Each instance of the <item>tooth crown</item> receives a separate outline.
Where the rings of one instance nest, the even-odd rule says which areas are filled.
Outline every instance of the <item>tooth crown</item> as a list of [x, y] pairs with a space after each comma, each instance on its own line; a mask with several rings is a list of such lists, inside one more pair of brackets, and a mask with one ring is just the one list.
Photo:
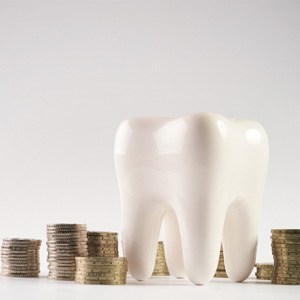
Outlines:
[[208, 113], [199, 113], [176, 118], [149, 117], [126, 120], [118, 128], [115, 140], [115, 162], [122, 203], [124, 247], [131, 274], [138, 280], [148, 279], [151, 275], [155, 261], [156, 247], [162, 222], [165, 233], [166, 258], [170, 273], [178, 277], [188, 276], [190, 280], [196, 284], [205, 284], [213, 277], [217, 267], [221, 240], [223, 240], [224, 256], [228, 277], [235, 281], [241, 281], [247, 278], [254, 266], [257, 239], [259, 210], [268, 163], [268, 139], [262, 126], [256, 122], [243, 120], [231, 120], [220, 115]]

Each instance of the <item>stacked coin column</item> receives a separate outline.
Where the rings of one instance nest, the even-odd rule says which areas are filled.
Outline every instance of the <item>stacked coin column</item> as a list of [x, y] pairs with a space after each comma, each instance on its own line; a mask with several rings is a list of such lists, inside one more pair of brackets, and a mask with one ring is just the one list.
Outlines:
[[226, 278], [228, 277], [226, 273], [225, 265], [224, 260], [223, 248], [221, 244], [220, 254], [219, 257], [219, 261], [217, 269], [215, 274], [214, 277], [221, 278]]
[[118, 233], [114, 232], [103, 232], [89, 231], [87, 232], [88, 244], [88, 252], [90, 257], [118, 257], [119, 253], [118, 252]]
[[271, 236], [272, 242], [272, 250], [274, 261], [274, 268], [272, 276], [272, 283], [278, 284], [299, 285], [300, 283], [300, 230], [286, 229], [274, 229]]
[[255, 274], [257, 279], [262, 280], [271, 280], [273, 271], [273, 264], [263, 263], [256, 263], [255, 266], [257, 270]]
[[88, 256], [87, 245], [87, 232], [85, 224], [54, 224], [50, 225], [47, 225], [47, 243], [48, 255], [47, 259], [49, 264], [48, 265], [49, 272], [48, 277], [49, 279], [64, 280], [74, 280], [75, 278], [76, 265], [75, 258], [77, 256]]
[[101, 257], [76, 257], [76, 269], [75, 282], [82, 284], [100, 284], [113, 285], [126, 284], [126, 279], [128, 268], [127, 263], [127, 259], [123, 257]]
[[158, 242], [157, 252], [154, 270], [153, 271], [152, 276], [166, 276], [170, 275], [166, 261], [165, 256], [163, 240]]
[[40, 263], [39, 252], [41, 241], [32, 239], [3, 239], [1, 250], [2, 271], [2, 275], [18, 277], [38, 277], [40, 272]]
[[90, 231], [87, 233], [88, 239], [88, 247], [89, 257], [76, 257], [76, 267], [75, 282], [83, 284], [109, 284], [107, 285], [125, 284], [128, 268], [127, 263], [127, 259], [123, 257], [118, 257], [118, 234], [114, 232], [100, 232]]

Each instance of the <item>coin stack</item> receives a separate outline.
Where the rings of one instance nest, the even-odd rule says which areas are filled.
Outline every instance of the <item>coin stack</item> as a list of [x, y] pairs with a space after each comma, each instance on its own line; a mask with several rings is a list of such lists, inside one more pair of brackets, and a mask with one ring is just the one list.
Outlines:
[[272, 283], [279, 284], [300, 285], [300, 229], [274, 229], [271, 236], [272, 242], [272, 250], [274, 261], [274, 268], [272, 278]]
[[49, 264], [48, 266], [49, 272], [48, 277], [49, 279], [64, 280], [74, 280], [76, 267], [75, 258], [77, 256], [88, 256], [87, 243], [87, 232], [85, 224], [53, 224], [51, 225], [47, 225], [47, 239], [48, 237], [47, 245], [48, 255], [47, 259]]
[[1, 249], [2, 275], [17, 277], [38, 277], [40, 272], [40, 266], [39, 251], [41, 243], [41, 240], [27, 239], [21, 239], [15, 238], [11, 239], [5, 238], [3, 241]]
[[219, 261], [217, 269], [215, 274], [214, 277], [221, 278], [225, 278], [229, 277], [227, 276], [224, 262], [224, 258], [222, 244], [221, 246], [219, 258]]
[[262, 280], [271, 280], [272, 276], [273, 268], [273, 264], [269, 263], [256, 263], [255, 265], [256, 269], [256, 273], [255, 274], [257, 279]]
[[98, 284], [115, 285], [126, 284], [126, 279], [128, 267], [127, 263], [127, 259], [124, 257], [101, 257], [76, 257], [76, 267], [75, 282], [82, 284]]
[[96, 256], [105, 257], [118, 257], [118, 233], [114, 232], [101, 232], [89, 231], [87, 232], [88, 244], [87, 242], [88, 248], [88, 252], [90, 257], [98, 257]]
[[170, 275], [166, 261], [165, 257], [164, 246], [163, 241], [159, 241], [158, 244], [156, 257], [155, 266], [153, 271], [152, 276], [166, 276]]

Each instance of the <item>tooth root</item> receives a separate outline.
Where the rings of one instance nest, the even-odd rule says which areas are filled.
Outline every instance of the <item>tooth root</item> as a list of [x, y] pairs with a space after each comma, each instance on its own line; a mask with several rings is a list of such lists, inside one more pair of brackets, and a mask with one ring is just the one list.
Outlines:
[[[255, 263], [258, 232], [257, 208], [253, 207], [253, 203], [258, 203], [250, 200], [248, 204], [244, 199], [236, 199], [230, 206], [228, 209], [225, 221], [224, 229], [223, 244], [224, 257], [226, 272], [228, 276], [232, 281], [241, 282], [248, 278], [252, 271]], [[250, 201], [252, 205], [249, 205]]]
[[174, 211], [170, 209], [166, 213], [164, 217], [163, 223], [164, 233], [164, 244], [166, 260], [168, 268], [170, 274], [178, 278], [183, 278], [185, 275], [182, 250], [181, 241], [177, 218]]
[[160, 205], [150, 205], [145, 201], [135, 201], [135, 206], [129, 206], [129, 209], [124, 208], [123, 213], [123, 238], [125, 254], [128, 260], [128, 268], [130, 273], [135, 279], [143, 281], [149, 279], [154, 269], [159, 233], [164, 212]]
[[[209, 282], [213, 277], [217, 268], [219, 257], [225, 213], [215, 217], [219, 213], [212, 208], [208, 209], [200, 201], [194, 200], [196, 201], [189, 201], [190, 204], [194, 202], [194, 205], [190, 205], [180, 209], [180, 213], [179, 226], [181, 234], [184, 263], [186, 274], [192, 283], [199, 285], [203, 285]], [[207, 202], [205, 203], [210, 203], [209, 198]], [[198, 215], [195, 211], [199, 211]]]

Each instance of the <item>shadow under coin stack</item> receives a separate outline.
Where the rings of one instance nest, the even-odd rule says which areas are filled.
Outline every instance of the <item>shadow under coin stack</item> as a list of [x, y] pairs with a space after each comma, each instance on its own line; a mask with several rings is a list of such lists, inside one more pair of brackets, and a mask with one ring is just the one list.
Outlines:
[[82, 284], [98, 284], [115, 285], [126, 284], [126, 279], [128, 267], [127, 263], [127, 259], [124, 257], [76, 257], [76, 267], [75, 282]]
[[47, 225], [47, 245], [48, 255], [47, 259], [49, 264], [48, 266], [49, 272], [48, 277], [49, 279], [64, 280], [74, 280], [75, 276], [76, 265], [75, 258], [77, 256], [88, 256], [87, 243], [87, 232], [85, 224], [54, 224], [50, 225]]
[[229, 277], [227, 276], [224, 262], [224, 258], [222, 244], [221, 246], [219, 258], [219, 261], [217, 269], [215, 274], [214, 277], [219, 278], [225, 278]]
[[87, 242], [88, 248], [88, 252], [90, 257], [117, 257], [119, 256], [118, 251], [118, 233], [112, 232], [101, 232], [89, 231], [87, 232], [88, 244]]
[[270, 280], [272, 279], [273, 265], [274, 264], [268, 263], [256, 263], [255, 265], [256, 269], [256, 273], [255, 274], [257, 279], [262, 280]]
[[300, 229], [275, 229], [271, 230], [272, 234], [271, 236], [272, 240], [272, 250], [274, 261], [274, 268], [272, 278], [272, 283], [278, 284], [299, 285], [300, 283]]
[[163, 241], [159, 241], [158, 244], [156, 257], [155, 266], [153, 271], [152, 276], [166, 276], [170, 275], [167, 265], [165, 257], [164, 246]]
[[20, 239], [14, 238], [12, 239], [3, 239], [1, 251], [2, 271], [2, 275], [17, 277], [38, 277], [40, 272], [40, 263], [39, 252], [41, 241], [32, 239]]

